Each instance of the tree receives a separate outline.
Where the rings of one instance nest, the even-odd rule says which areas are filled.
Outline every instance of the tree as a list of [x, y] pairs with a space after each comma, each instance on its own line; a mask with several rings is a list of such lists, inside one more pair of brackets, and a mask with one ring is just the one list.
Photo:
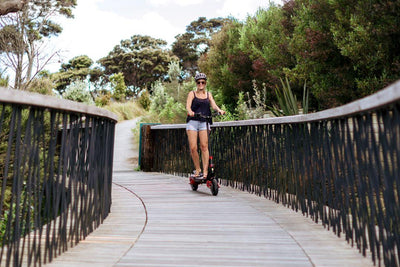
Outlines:
[[234, 111], [236, 106], [239, 95], [239, 92], [250, 92], [252, 84], [251, 69], [252, 71], [252, 62], [248, 54], [244, 53], [239, 46], [239, 41], [241, 33], [241, 29], [244, 27], [242, 23], [238, 21], [233, 20], [230, 22], [225, 24], [223, 28], [217, 33], [213, 37], [210, 45], [210, 49], [208, 53], [203, 55], [200, 59], [199, 64], [200, 69], [208, 75], [209, 79], [209, 86], [215, 90], [214, 97], [225, 104], [226, 104], [230, 111]]
[[294, 29], [292, 37], [289, 44], [289, 51], [296, 60], [296, 65], [287, 70], [288, 78], [292, 81], [297, 81], [301, 84], [306, 80], [310, 90], [311, 94], [315, 96], [318, 102], [316, 109], [323, 109], [339, 105], [351, 98], [351, 91], [346, 91], [353, 86], [347, 83], [349, 80], [346, 76], [351, 76], [351, 71], [347, 59], [342, 57], [333, 42], [333, 37], [330, 31], [330, 27], [334, 21], [334, 11], [329, 4], [327, 0], [297, 0], [293, 18]]
[[57, 36], [62, 30], [61, 26], [51, 20], [54, 16], [62, 15], [72, 19], [72, 10], [76, 5], [76, 0], [38, 0], [34, 1], [29, 1], [20, 11], [0, 17], [0, 62], [5, 66], [15, 72], [14, 89], [25, 89], [33, 77], [41, 71], [46, 64], [54, 57], [55, 53], [49, 55], [44, 52], [45, 48], [45, 40], [53, 36]]
[[115, 46], [113, 50], [105, 57], [100, 59], [99, 62], [104, 68], [105, 74], [110, 76], [121, 72], [124, 75], [125, 83], [128, 87], [128, 96], [136, 95], [141, 89], [150, 88], [153, 83], [158, 80], [164, 78], [168, 71], [168, 65], [172, 58], [169, 51], [164, 49], [167, 43], [166, 41], [160, 39], [156, 39], [149, 36], [134, 35], [129, 39], [121, 41], [119, 45]]
[[103, 74], [101, 69], [97, 67], [92, 68], [93, 60], [86, 55], [80, 55], [82, 56], [77, 56], [73, 58], [67, 63], [62, 64], [59, 72], [53, 74], [52, 78], [56, 83], [56, 89], [61, 95], [65, 91], [66, 87], [76, 80], [81, 80], [81, 81], [85, 80], [89, 78], [91, 83], [95, 83], [102, 80]]
[[177, 35], [176, 40], [172, 45], [172, 52], [180, 59], [180, 63], [183, 65], [184, 69], [193, 75], [198, 69], [197, 62], [201, 55], [205, 53], [209, 50], [210, 42], [213, 35], [220, 30], [225, 23], [231, 20], [226, 18], [215, 18], [208, 20], [204, 17], [199, 17], [198, 20], [192, 22], [188, 25], [186, 29], [186, 33]]
[[274, 91], [276, 86], [279, 82], [279, 79], [284, 76], [284, 70], [288, 68], [293, 68], [296, 62], [288, 50], [289, 41], [292, 33], [290, 27], [287, 27], [287, 19], [284, 8], [272, 5], [266, 10], [260, 8], [254, 17], [249, 17], [241, 30], [239, 42], [240, 49], [244, 54], [248, 55], [252, 63], [250, 74], [251, 81], [255, 81], [258, 87], [264, 86], [266, 90], [266, 101], [275, 101]]
[[29, 0], [0, 0], [0, 15], [5, 15], [12, 12], [16, 12], [20, 10], [27, 4]]
[[115, 74], [110, 77], [110, 81], [112, 85], [113, 89], [112, 88], [113, 92], [112, 97], [117, 101], [124, 101], [126, 97], [126, 86], [124, 81], [124, 77], [122, 73], [117, 73], [119, 74]]
[[350, 1], [336, 0], [329, 1], [335, 11], [335, 23], [331, 25], [331, 30], [333, 37], [333, 41], [343, 56], [349, 59], [354, 71], [354, 79], [356, 82], [355, 96], [360, 97], [374, 93], [400, 77], [400, 19], [399, 15], [400, 9], [400, 2], [392, 0], [381, 1], [373, 0], [368, 1], [354, 0]]

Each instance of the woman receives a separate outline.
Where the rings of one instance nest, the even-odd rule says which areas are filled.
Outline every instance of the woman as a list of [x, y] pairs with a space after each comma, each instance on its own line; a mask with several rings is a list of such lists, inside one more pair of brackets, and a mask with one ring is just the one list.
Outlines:
[[206, 91], [207, 76], [203, 73], [197, 73], [195, 76], [197, 90], [189, 93], [187, 98], [186, 109], [188, 114], [186, 127], [191, 155], [195, 168], [195, 176], [200, 176], [201, 171], [197, 143], [197, 139], [199, 136], [203, 170], [203, 177], [206, 178], [208, 173], [209, 156], [208, 145], [208, 137], [207, 128], [207, 124], [204, 118], [199, 117], [195, 117], [195, 114], [199, 113], [205, 116], [211, 116], [211, 112], [210, 107], [217, 111], [220, 114], [225, 114], [225, 111], [221, 110], [216, 104], [211, 93]]

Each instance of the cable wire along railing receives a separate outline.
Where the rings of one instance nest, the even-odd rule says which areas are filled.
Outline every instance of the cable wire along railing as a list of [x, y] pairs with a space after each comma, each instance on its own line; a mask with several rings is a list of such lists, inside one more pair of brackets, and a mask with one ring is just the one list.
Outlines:
[[75, 245], [101, 224], [110, 212], [114, 133], [117, 117], [111, 112], [70, 101], [19, 91], [0, 88], [0, 236], [1, 247], [0, 256], [0, 266], [39, 266], [50, 261], [69, 247]]
[[[339, 236], [344, 235], [347, 241], [357, 246], [364, 255], [368, 252], [376, 265], [399, 266], [400, 232], [400, 82], [396, 82], [378, 93], [341, 107], [310, 114], [276, 118], [214, 123], [212, 127], [211, 141], [217, 175], [223, 184], [264, 196], [311, 217], [316, 222], [320, 222]], [[184, 124], [178, 125], [163, 125], [142, 127], [141, 169], [185, 176], [193, 170]]]

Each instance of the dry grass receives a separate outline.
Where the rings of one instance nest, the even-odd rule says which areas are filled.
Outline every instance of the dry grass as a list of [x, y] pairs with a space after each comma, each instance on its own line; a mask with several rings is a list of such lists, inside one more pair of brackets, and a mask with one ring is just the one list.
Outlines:
[[145, 110], [143, 108], [140, 104], [135, 101], [130, 101], [128, 102], [122, 103], [116, 102], [110, 104], [110, 105], [103, 107], [106, 109], [118, 115], [118, 121], [129, 120], [144, 116], [148, 114], [149, 113]]

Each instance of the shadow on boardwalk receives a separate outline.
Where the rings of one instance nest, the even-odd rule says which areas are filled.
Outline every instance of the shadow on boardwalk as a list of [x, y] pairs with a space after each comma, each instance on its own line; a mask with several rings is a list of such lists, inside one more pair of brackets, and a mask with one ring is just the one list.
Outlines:
[[253, 195], [226, 187], [222, 187], [218, 196], [214, 198], [206, 187], [200, 187], [198, 192], [191, 191], [186, 179], [165, 174], [135, 172], [132, 163], [125, 159], [134, 158], [136, 152], [130, 145], [131, 128], [134, 122], [125, 122], [117, 125], [117, 129], [113, 181], [113, 201], [111, 213], [102, 225], [82, 242], [53, 261], [49, 266], [273, 266], [372, 266], [371, 260], [364, 257], [344, 241], [302, 215], [273, 202]]

